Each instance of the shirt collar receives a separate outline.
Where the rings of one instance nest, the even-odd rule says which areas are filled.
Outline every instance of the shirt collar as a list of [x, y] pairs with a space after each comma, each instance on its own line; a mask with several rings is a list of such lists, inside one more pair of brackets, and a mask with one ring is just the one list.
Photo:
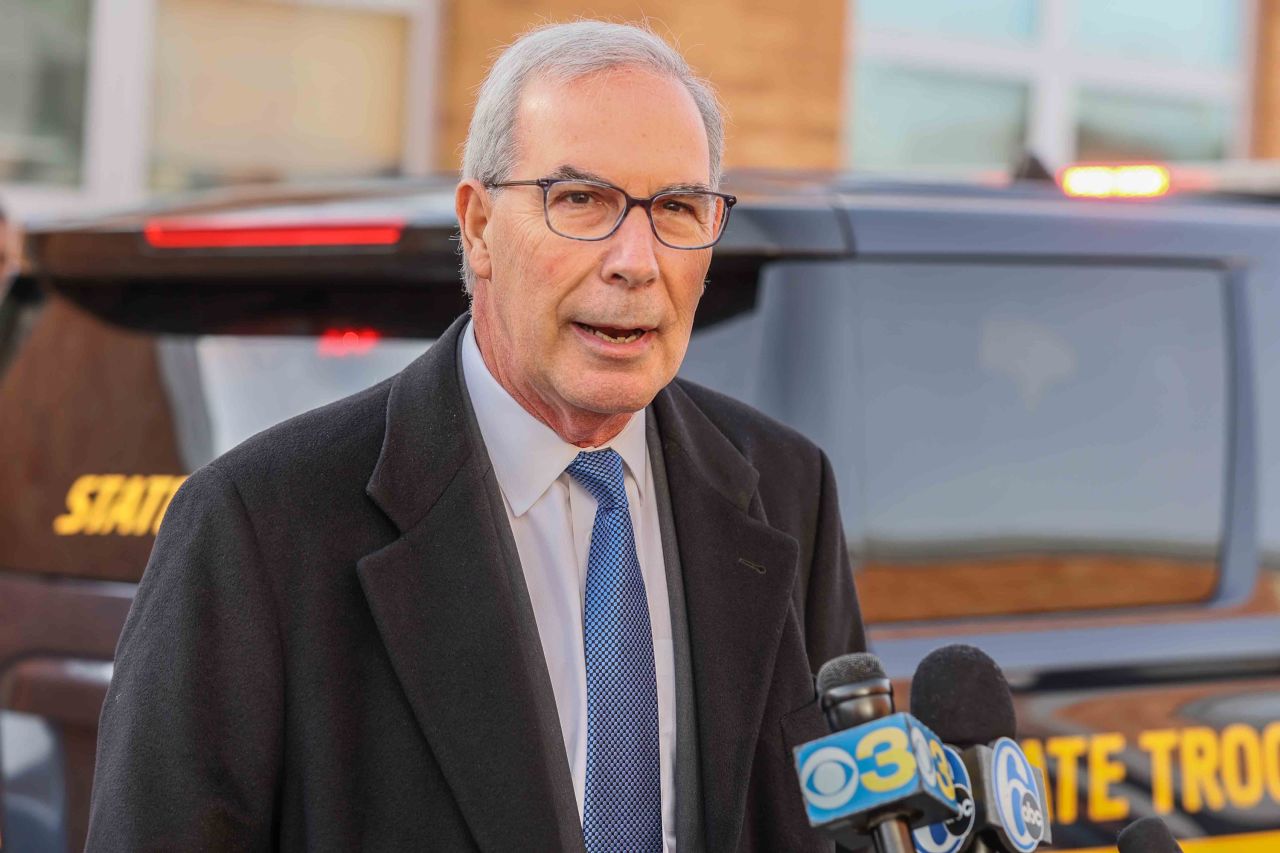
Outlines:
[[[583, 449], [565, 442], [553, 430], [526, 411], [493, 377], [483, 359], [476, 342], [473, 323], [469, 322], [463, 335], [461, 357], [465, 383], [495, 475], [513, 514], [521, 517], [537, 501]], [[619, 454], [635, 482], [641, 500], [646, 492], [648, 470], [645, 425], [646, 411], [642, 410], [633, 415], [619, 434], [595, 450], [611, 447]]]

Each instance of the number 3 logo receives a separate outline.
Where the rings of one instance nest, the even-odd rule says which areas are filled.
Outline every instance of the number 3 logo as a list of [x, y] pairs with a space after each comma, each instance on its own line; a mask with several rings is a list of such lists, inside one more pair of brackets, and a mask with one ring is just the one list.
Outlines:
[[945, 797], [950, 800], [956, 800], [955, 783], [951, 767], [941, 742], [932, 739], [928, 747], [938, 774], [940, 788]]
[[917, 771], [917, 763], [911, 751], [906, 733], [899, 728], [881, 728], [870, 733], [857, 744], [855, 754], [858, 759], [875, 758], [875, 766], [863, 774], [862, 783], [866, 788], [877, 793], [883, 793], [894, 790], [908, 784]]

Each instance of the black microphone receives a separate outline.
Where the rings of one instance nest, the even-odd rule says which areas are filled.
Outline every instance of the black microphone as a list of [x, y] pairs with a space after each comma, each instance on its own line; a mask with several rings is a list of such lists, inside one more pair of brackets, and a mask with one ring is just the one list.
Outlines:
[[1013, 853], [1029, 853], [1041, 844], [1051, 842], [1046, 789], [1042, 771], [1030, 765], [1015, 739], [1016, 717], [1008, 684], [998, 665], [980, 649], [965, 645], [950, 645], [929, 653], [921, 662], [912, 681], [911, 712], [945, 742], [956, 748], [971, 783], [956, 786], [963, 819], [916, 831], [916, 848], [924, 853], [959, 853], [963, 851]]
[[914, 853], [910, 828], [955, 816], [957, 808], [941, 740], [907, 713], [895, 713], [891, 685], [877, 658], [861, 652], [830, 660], [820, 669], [817, 679], [820, 704], [834, 733], [794, 749], [798, 776], [810, 824], [845, 848], [855, 850], [873, 845], [879, 853]]
[[817, 691], [831, 731], [836, 732], [890, 715], [895, 711], [891, 684], [876, 657], [868, 653], [851, 653], [830, 660], [821, 667], [816, 678]]
[[1120, 853], [1182, 853], [1182, 849], [1176, 841], [1167, 827], [1159, 818], [1148, 816], [1134, 822], [1121, 831], [1118, 838], [1118, 846]]

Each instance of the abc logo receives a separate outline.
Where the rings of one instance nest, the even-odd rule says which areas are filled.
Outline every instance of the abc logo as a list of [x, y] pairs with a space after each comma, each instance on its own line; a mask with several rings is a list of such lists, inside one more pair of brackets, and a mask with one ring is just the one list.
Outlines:
[[1001, 824], [1011, 843], [1019, 853], [1029, 853], [1036, 848], [1045, 835], [1044, 810], [1040, 800], [1033, 770], [1019, 746], [1012, 739], [1000, 738], [993, 750], [993, 765], [995, 780], [995, 798]]
[[801, 784], [804, 797], [814, 807], [827, 810], [839, 808], [849, 802], [857, 792], [859, 780], [858, 768], [852, 756], [844, 750], [834, 747], [823, 747], [814, 751], [804, 762], [800, 770]]
[[1038, 798], [1028, 791], [1023, 793], [1021, 808], [1021, 816], [1029, 834], [1037, 839], [1043, 837], [1044, 831], [1044, 816]]
[[959, 806], [959, 815], [943, 825], [952, 836], [966, 838], [974, 826], [976, 811], [975, 804], [968, 789], [956, 785], [956, 799]]

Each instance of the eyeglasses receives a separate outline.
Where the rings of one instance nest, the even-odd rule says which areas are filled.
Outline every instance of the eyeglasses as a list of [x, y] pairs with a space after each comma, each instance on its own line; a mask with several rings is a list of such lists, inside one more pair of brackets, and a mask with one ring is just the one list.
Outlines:
[[689, 250], [708, 248], [717, 243], [723, 234], [731, 209], [738, 200], [733, 195], [707, 191], [665, 191], [646, 198], [634, 198], [619, 187], [596, 181], [542, 178], [533, 180], [487, 183], [489, 187], [537, 186], [543, 190], [545, 221], [552, 232], [567, 238], [586, 241], [601, 241], [614, 234], [632, 208], [638, 205], [646, 211], [654, 234], [661, 243], [671, 248]]

